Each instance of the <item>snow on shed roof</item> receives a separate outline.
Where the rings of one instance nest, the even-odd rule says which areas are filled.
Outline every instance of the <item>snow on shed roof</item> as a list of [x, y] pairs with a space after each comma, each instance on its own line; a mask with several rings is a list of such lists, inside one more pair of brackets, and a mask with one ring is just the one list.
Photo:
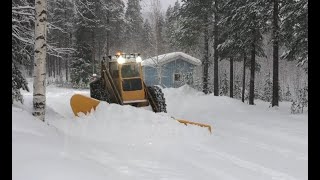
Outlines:
[[158, 56], [158, 62], [157, 60], [157, 56], [143, 60], [142, 62], [142, 66], [155, 66], [157, 63], [157, 61], [159, 65], [162, 65], [175, 60], [179, 58], [180, 57], [181, 59], [190, 63], [197, 66], [201, 65], [201, 61], [198, 59], [182, 52], [171, 52], [173, 53], [169, 53], [161, 55]]

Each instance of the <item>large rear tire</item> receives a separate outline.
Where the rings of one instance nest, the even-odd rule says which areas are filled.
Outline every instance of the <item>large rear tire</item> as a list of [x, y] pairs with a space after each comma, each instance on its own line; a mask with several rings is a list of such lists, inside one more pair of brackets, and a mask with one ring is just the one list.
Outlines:
[[[155, 104], [154, 106], [153, 103], [150, 103], [152, 108], [154, 112], [165, 112], [165, 113], [167, 112], [166, 107], [166, 105], [164, 95], [161, 89], [157, 86], [149, 86], [151, 87], [147, 87], [150, 94]], [[149, 101], [151, 101], [150, 98]]]
[[103, 101], [105, 101], [109, 103], [110, 101], [109, 95], [108, 94], [106, 90], [105, 91], [103, 84], [101, 76], [100, 78], [98, 78], [92, 82], [90, 84], [90, 97]]

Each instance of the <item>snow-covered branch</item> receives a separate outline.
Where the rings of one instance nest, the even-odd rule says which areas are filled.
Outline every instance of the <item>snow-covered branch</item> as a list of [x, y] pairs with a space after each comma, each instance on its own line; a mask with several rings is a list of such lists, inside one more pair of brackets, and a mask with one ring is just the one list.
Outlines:
[[47, 53], [52, 56], [58, 57], [59, 58], [64, 58], [62, 57], [70, 54], [71, 54], [75, 52], [75, 49], [71, 48], [58, 48], [53, 46], [49, 44], [47, 44]]

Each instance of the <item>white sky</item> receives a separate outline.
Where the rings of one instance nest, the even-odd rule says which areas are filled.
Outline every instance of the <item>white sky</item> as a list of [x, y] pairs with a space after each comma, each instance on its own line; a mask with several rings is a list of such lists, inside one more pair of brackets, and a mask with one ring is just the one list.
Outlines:
[[[166, 11], [169, 5], [173, 6], [175, 4], [176, 0], [160, 0], [161, 6], [161, 7], [164, 13]], [[146, 12], [150, 8], [151, 0], [142, 0], [141, 3], [142, 11]]]

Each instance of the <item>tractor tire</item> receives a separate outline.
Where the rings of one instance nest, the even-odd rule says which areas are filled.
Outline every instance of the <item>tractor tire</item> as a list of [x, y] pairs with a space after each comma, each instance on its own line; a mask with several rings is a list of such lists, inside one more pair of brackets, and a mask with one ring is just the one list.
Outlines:
[[98, 78], [92, 82], [90, 84], [90, 97], [98, 100], [105, 101], [109, 103], [110, 101], [109, 95], [108, 94], [103, 85], [102, 78], [100, 78], [102, 77]]
[[166, 107], [166, 105], [164, 95], [161, 89], [157, 86], [149, 86], [151, 87], [147, 87], [150, 94], [157, 107], [152, 107], [155, 106], [151, 104], [153, 111], [157, 113], [158, 112], [165, 112], [165, 113], [167, 112]]

